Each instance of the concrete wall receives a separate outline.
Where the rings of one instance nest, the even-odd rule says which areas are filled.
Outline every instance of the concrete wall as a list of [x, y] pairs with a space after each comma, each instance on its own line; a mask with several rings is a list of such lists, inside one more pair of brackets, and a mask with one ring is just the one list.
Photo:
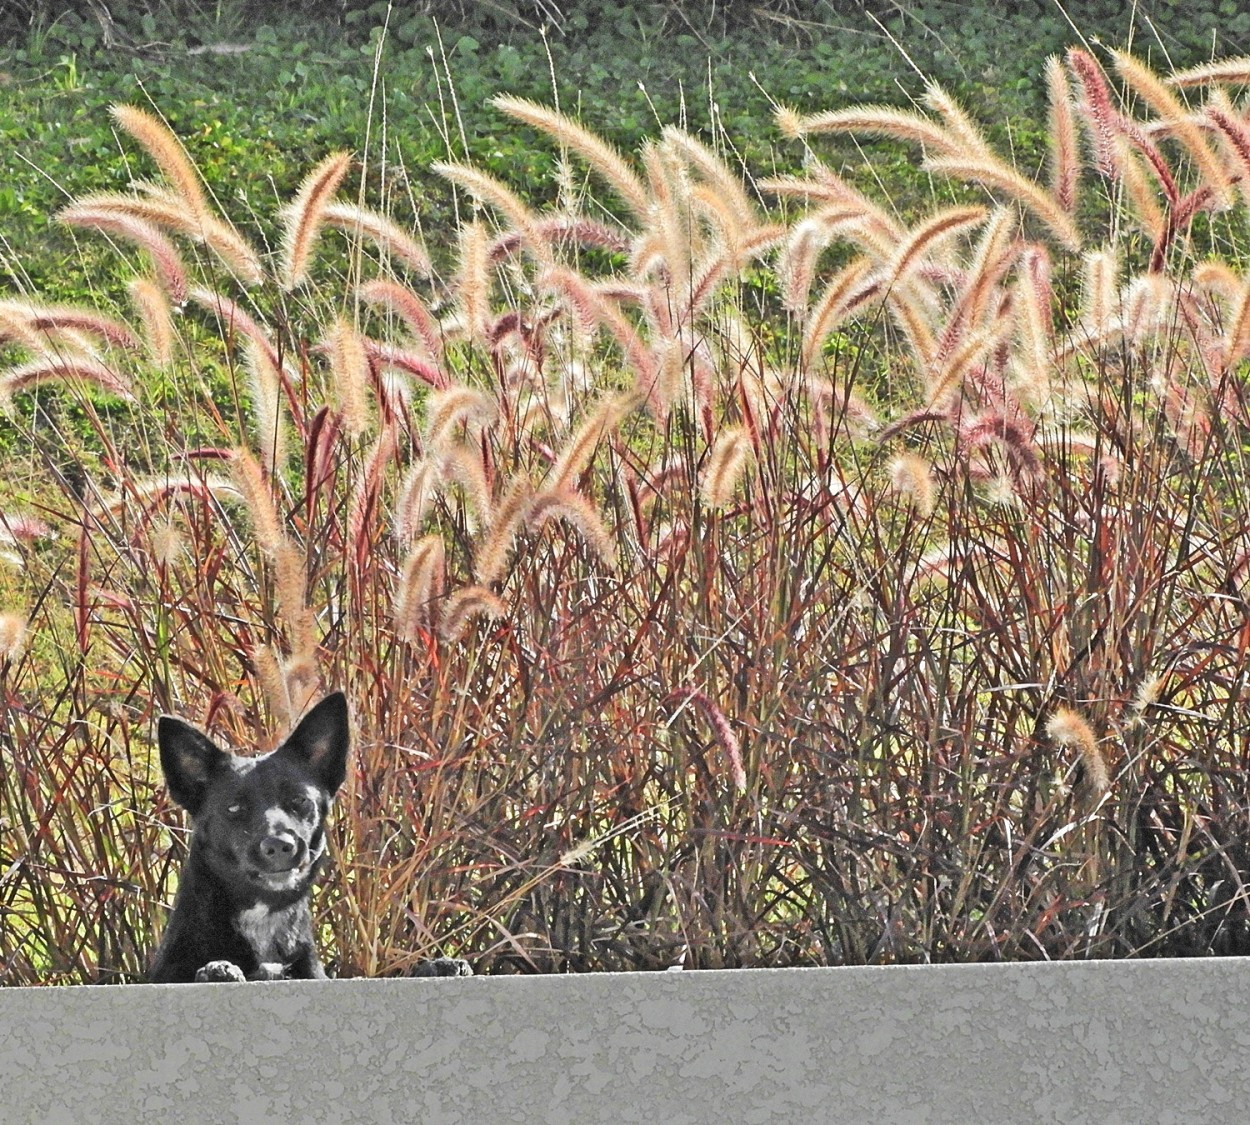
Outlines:
[[0, 990], [0, 1120], [9, 1125], [109, 1125], [117, 1123], [454, 1122], [702, 1123], [807, 1122], [1109, 1123], [1250, 1121], [1250, 960], [1212, 960], [654, 974]]

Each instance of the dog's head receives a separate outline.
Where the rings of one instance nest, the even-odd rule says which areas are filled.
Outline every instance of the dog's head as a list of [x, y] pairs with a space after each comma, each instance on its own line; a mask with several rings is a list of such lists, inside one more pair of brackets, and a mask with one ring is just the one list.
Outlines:
[[347, 704], [341, 692], [327, 696], [303, 719], [281, 747], [264, 757], [242, 758], [221, 749], [196, 728], [171, 716], [162, 716], [157, 727], [161, 762], [171, 796], [190, 813], [193, 823], [193, 843], [211, 870], [237, 894], [253, 894], [260, 900], [304, 892], [325, 849], [324, 818], [345, 776], [349, 738]]

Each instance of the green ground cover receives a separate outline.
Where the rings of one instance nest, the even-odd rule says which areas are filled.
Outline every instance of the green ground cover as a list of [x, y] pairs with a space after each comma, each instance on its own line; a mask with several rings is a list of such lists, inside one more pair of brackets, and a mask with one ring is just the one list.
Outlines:
[[[386, 165], [408, 168], [415, 182], [389, 186], [388, 205], [416, 210], [435, 241], [449, 225], [447, 188], [427, 170], [433, 161], [471, 157], [489, 171], [539, 194], [551, 191], [551, 153], [490, 108], [488, 99], [501, 93], [560, 103], [628, 152], [664, 123], [706, 130], [713, 110], [749, 168], [792, 165], [799, 155], [780, 147], [771, 111], [777, 101], [804, 112], [862, 102], [908, 105], [928, 77], [957, 92], [999, 140], [1014, 146], [1024, 165], [1040, 162], [1044, 147], [1042, 62], [1079, 38], [1128, 46], [1155, 63], [1181, 67], [1250, 49], [1250, 15], [1228, 0], [1191, 4], [1088, 3], [1067, 11], [1052, 3], [989, 4], [929, 3], [872, 11], [819, 4], [784, 6], [726, 26], [694, 5], [632, 5], [609, 17], [592, 4], [577, 4], [544, 36], [536, 21], [404, 14], [375, 2], [318, 22], [294, 12], [287, 21], [263, 22], [241, 5], [189, 5], [192, 18], [165, 8], [114, 25], [112, 45], [94, 16], [46, 10], [10, 17], [8, 46], [0, 51], [0, 229], [9, 247], [0, 277], [65, 298], [92, 286], [49, 218], [69, 196], [125, 186], [131, 172], [103, 110], [115, 100], [155, 106], [182, 139], [213, 189], [261, 222], [276, 202], [288, 197], [315, 155], [342, 146], [357, 152], [382, 177]], [[929, 193], [901, 154], [875, 153], [873, 175], [889, 178], [894, 191]]]

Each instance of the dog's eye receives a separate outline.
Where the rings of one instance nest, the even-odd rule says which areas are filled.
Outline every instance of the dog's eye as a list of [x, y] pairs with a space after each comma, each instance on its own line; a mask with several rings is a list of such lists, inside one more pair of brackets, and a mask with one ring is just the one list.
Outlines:
[[300, 796], [292, 798], [288, 807], [293, 814], [305, 817], [311, 816], [315, 809], [314, 802], [309, 798], [305, 796]]
[[228, 818], [235, 819], [242, 817], [245, 811], [245, 805], [240, 802], [234, 802], [227, 806], [225, 812]]

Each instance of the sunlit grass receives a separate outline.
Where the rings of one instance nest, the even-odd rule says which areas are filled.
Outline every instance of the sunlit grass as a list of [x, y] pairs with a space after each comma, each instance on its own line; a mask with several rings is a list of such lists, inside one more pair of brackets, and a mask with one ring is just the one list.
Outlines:
[[1244, 365], [1250, 346], [1242, 264], [1239, 133], [1218, 90], [1174, 122], [1152, 78], [1128, 68], [1153, 110], [1122, 96], [1093, 57], [1075, 51], [1050, 76], [1056, 156], [1040, 182], [1021, 175], [947, 94], [931, 85], [917, 111], [781, 117], [786, 132], [887, 131], [977, 205], [935, 194], [929, 215], [903, 215], [812, 158], [804, 175], [745, 181], [725, 159], [733, 138], [667, 129], [626, 157], [567, 115], [511, 99], [498, 108], [537, 129], [583, 189], [551, 207], [473, 166], [442, 169], [462, 193], [454, 262], [435, 271], [374, 212], [351, 209], [360, 168], [312, 153], [305, 187], [271, 219], [286, 237], [258, 246], [203, 192], [174, 135], [136, 111], [118, 115], [148, 184], [70, 212], [82, 240], [106, 233], [148, 288], [108, 311], [127, 333], [32, 295], [0, 306], [24, 512], [3, 591], [25, 633], [0, 666], [0, 948], [5, 982], [135, 978], [158, 930], [184, 840], [150, 759], [154, 715], [173, 709], [239, 746], [269, 749], [321, 690], [345, 689], [355, 721], [354, 767], [334, 817], [335, 865], [317, 899], [329, 962], [341, 975], [394, 973], [441, 949], [497, 972], [1240, 952], [1247, 908], [1231, 876], [1244, 869], [1246, 576], [1250, 568]]

